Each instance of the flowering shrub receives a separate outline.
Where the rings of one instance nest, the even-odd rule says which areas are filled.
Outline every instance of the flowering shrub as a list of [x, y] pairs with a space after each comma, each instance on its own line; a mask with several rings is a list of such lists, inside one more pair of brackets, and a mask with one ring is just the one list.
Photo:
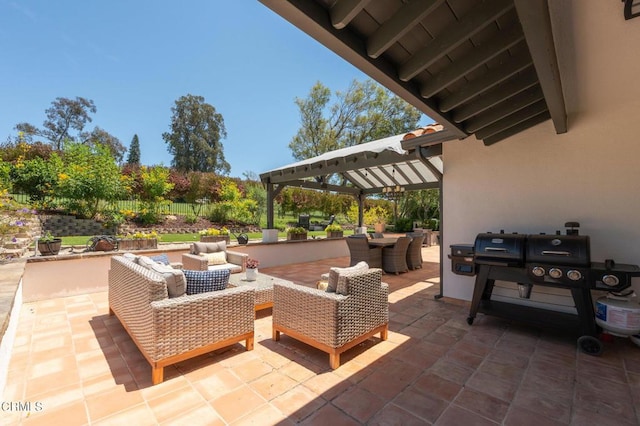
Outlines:
[[255, 259], [249, 258], [247, 260], [246, 267], [249, 269], [256, 269], [259, 265], [259, 261]]
[[26, 220], [37, 212], [21, 205], [9, 197], [5, 189], [0, 192], [0, 260], [11, 257], [5, 253], [4, 244], [9, 241], [16, 241], [15, 234], [27, 225]]
[[343, 230], [341, 225], [334, 223], [330, 225], [329, 225], [325, 228], [325, 232], [338, 232]]
[[305, 228], [301, 227], [291, 227], [286, 229], [288, 235], [289, 234], [302, 234], [307, 233], [307, 230]]
[[157, 232], [153, 231], [149, 233], [144, 233], [139, 231], [134, 233], [128, 233], [121, 238], [126, 239], [157, 239], [159, 240], [160, 238]]
[[212, 228], [207, 228], [209, 229], [199, 231], [199, 234], [202, 235], [209, 236], [213, 236], [230, 235], [230, 231], [225, 227], [224, 227], [220, 229]]

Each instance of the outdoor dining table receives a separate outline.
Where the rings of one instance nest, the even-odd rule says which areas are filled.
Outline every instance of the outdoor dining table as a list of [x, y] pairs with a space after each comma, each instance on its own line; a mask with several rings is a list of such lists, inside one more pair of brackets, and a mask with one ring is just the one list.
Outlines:
[[395, 245], [398, 239], [398, 237], [385, 237], [383, 238], [379, 238], [369, 239], [368, 242], [369, 246], [378, 247], [384, 247], [391, 246]]

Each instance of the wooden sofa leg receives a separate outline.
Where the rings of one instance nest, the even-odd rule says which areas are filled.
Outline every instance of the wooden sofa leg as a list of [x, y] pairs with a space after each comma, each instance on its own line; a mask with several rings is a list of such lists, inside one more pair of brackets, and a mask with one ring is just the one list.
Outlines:
[[331, 368], [335, 370], [336, 369], [340, 366], [340, 354], [338, 353], [329, 353], [330, 360], [330, 364]]
[[385, 326], [382, 331], [381, 329], [380, 336], [380, 337], [382, 341], [386, 341], [388, 337], [388, 325], [385, 325]]
[[252, 336], [246, 339], [246, 350], [249, 351], [253, 350], [254, 348], [254, 337]]
[[155, 385], [163, 382], [163, 367], [159, 367], [155, 366], [152, 365], [152, 384]]
[[114, 312], [110, 306], [109, 309], [109, 313], [108, 311], [109, 316], [114, 316]]
[[274, 328], [272, 331], [272, 340], [277, 341], [281, 340], [280, 339], [280, 331], [279, 331]]

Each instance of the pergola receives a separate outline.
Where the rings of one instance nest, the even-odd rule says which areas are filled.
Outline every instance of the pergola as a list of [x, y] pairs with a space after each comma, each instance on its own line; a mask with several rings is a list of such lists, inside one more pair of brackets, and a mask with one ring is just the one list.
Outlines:
[[267, 228], [274, 228], [274, 199], [284, 187], [289, 186], [351, 194], [358, 200], [359, 208], [358, 226], [363, 227], [363, 214], [364, 200], [367, 195], [383, 193], [386, 188], [400, 187], [406, 190], [440, 188], [443, 170], [441, 142], [458, 138], [440, 125], [434, 124], [410, 133], [397, 135], [325, 153], [315, 157], [294, 163], [262, 173], [260, 177], [267, 189]]

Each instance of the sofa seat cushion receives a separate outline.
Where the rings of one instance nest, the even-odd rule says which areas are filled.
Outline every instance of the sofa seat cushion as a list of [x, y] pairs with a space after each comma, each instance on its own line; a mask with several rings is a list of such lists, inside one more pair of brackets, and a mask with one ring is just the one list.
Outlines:
[[230, 271], [227, 269], [222, 269], [218, 270], [197, 271], [189, 270], [183, 270], [186, 281], [186, 294], [189, 295], [222, 290], [226, 289], [229, 279]]
[[342, 268], [334, 267], [330, 268], [327, 292], [334, 292], [345, 295], [349, 294], [347, 286], [346, 277], [364, 273], [368, 271], [369, 267], [367, 263], [362, 261], [351, 267]]
[[209, 271], [217, 270], [221, 270], [225, 269], [230, 271], [230, 273], [235, 273], [242, 272], [242, 267], [239, 265], [234, 264], [230, 263], [224, 263], [226, 264], [216, 265], [209, 265], [208, 268]]
[[179, 269], [175, 269], [168, 265], [156, 263], [148, 268], [154, 271], [161, 275], [165, 281], [167, 288], [169, 298], [179, 297], [184, 295], [186, 290], [186, 280], [183, 271]]

